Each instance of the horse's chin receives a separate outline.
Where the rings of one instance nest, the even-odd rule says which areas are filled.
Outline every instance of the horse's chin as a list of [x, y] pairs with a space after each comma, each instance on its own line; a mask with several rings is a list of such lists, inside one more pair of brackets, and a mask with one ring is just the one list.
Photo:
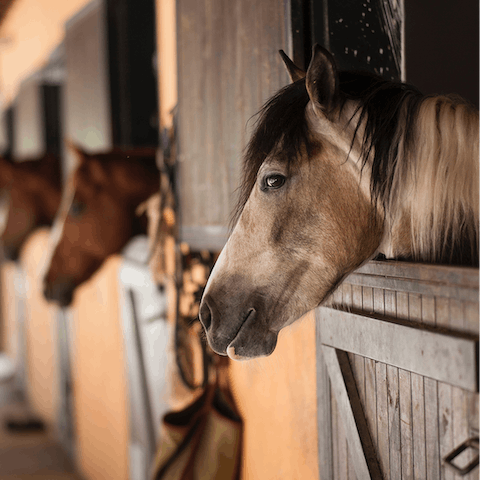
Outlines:
[[235, 338], [228, 346], [226, 352], [229, 357], [233, 360], [242, 361], [254, 358], [263, 357], [271, 355], [275, 349], [277, 342], [278, 334], [273, 332], [269, 331], [263, 336], [256, 335], [253, 343], [249, 332], [243, 335], [239, 334]]

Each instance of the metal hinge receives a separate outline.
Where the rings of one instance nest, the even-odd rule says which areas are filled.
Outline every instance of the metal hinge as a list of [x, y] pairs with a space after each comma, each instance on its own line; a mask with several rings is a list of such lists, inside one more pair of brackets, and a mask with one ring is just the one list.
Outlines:
[[[468, 439], [461, 444], [457, 447], [449, 454], [443, 459], [444, 465], [456, 473], [462, 476], [466, 475], [479, 465], [479, 437], [477, 436]], [[456, 458], [464, 451], [469, 448], [476, 450], [477, 454], [474, 459], [465, 466], [464, 467], [460, 467], [453, 463], [454, 459]]]

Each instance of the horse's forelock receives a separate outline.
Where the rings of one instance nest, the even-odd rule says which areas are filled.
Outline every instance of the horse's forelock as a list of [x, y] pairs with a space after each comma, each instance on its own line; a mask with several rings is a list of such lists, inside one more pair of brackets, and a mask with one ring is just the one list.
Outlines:
[[243, 172], [241, 184], [239, 188], [239, 198], [231, 220], [232, 227], [236, 224], [249, 197], [256, 180], [258, 172], [261, 166], [268, 157], [274, 154], [278, 160], [286, 162], [288, 167], [300, 159], [304, 148], [309, 148], [308, 128], [305, 113], [305, 108], [309, 101], [304, 78], [285, 87], [269, 100], [256, 115], [255, 129], [245, 152], [243, 162]]

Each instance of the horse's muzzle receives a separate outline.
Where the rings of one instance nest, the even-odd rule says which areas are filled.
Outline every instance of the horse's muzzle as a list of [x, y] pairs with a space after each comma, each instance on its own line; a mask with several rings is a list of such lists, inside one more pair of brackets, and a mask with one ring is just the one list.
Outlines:
[[277, 333], [270, 331], [265, 321], [261, 319], [263, 309], [248, 302], [244, 305], [239, 305], [235, 302], [224, 304], [221, 298], [218, 303], [214, 295], [207, 293], [202, 300], [200, 308], [200, 320], [205, 329], [209, 345], [217, 354], [226, 355], [233, 359], [238, 360], [270, 355], [275, 348], [277, 340]]
[[4, 249], [4, 256], [6, 260], [16, 262], [19, 258], [19, 249], [18, 247], [10, 246], [5, 245], [3, 249]]
[[44, 296], [48, 301], [52, 301], [56, 303], [61, 307], [65, 307], [69, 306], [72, 302], [73, 298], [74, 286], [69, 282], [53, 282], [55, 283], [44, 282], [44, 288], [43, 290]]

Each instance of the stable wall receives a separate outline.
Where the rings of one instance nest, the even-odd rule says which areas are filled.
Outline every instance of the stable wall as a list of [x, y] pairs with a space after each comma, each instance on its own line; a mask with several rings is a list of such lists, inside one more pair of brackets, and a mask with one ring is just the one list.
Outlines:
[[72, 308], [72, 367], [77, 466], [84, 477], [88, 480], [103, 480], [107, 478], [118, 480], [128, 480], [129, 467], [128, 463], [129, 419], [127, 396], [127, 379], [123, 335], [121, 325], [118, 285], [118, 272], [121, 262], [121, 257], [116, 255], [109, 258], [99, 271], [86, 283], [76, 291]]
[[280, 332], [277, 347], [271, 356], [242, 362], [234, 361], [230, 363], [230, 376], [234, 398], [244, 422], [242, 480], [308, 479], [313, 480], [318, 479], [317, 422], [315, 321], [313, 314], [309, 313], [303, 318]]
[[57, 307], [47, 302], [43, 296], [42, 277], [41, 272], [44, 267], [45, 255], [48, 244], [49, 229], [45, 228], [36, 231], [28, 238], [22, 249], [20, 261], [25, 274], [24, 299], [24, 329], [26, 353], [26, 392], [30, 407], [37, 414], [50, 426], [56, 426], [59, 400], [59, 373], [57, 329], [56, 321]]
[[16, 289], [15, 280], [17, 273], [17, 264], [11, 261], [2, 263], [1, 270], [1, 316], [2, 320], [1, 337], [1, 350], [11, 358], [15, 364], [19, 355], [18, 340], [18, 322], [17, 324], [18, 311], [16, 299]]
[[11, 103], [18, 91], [21, 82], [43, 66], [51, 53], [64, 38], [64, 22], [90, 1], [88, 0], [16, 0], [10, 8], [0, 27], [0, 87], [2, 94], [2, 101], [4, 107]]

